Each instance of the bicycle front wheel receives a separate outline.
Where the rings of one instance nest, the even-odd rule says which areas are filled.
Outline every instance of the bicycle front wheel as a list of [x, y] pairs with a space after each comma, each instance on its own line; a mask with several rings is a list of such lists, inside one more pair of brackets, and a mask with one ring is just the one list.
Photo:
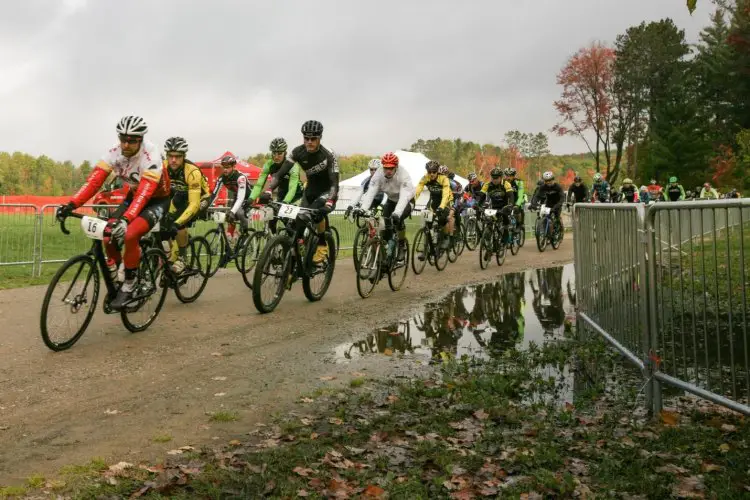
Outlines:
[[[99, 291], [99, 276], [98, 269], [93, 259], [88, 255], [78, 255], [65, 262], [58, 270], [50, 282], [43, 301], [40, 320], [41, 335], [45, 345], [53, 351], [63, 351], [73, 346], [80, 338], [87, 328], [96, 309]], [[72, 318], [57, 319], [58, 313], [72, 314]], [[64, 327], [69, 327], [66, 332], [60, 332]], [[71, 319], [76, 320], [71, 325]]]
[[388, 277], [389, 287], [394, 291], [398, 291], [402, 286], [408, 273], [409, 251], [409, 245], [408, 240], [404, 239], [400, 244], [404, 245], [403, 260], [398, 260], [398, 254], [392, 258], [392, 263], [390, 267]]
[[156, 319], [165, 301], [167, 292], [165, 272], [165, 267], [168, 263], [164, 253], [161, 249], [151, 248], [143, 254], [139, 263], [136, 286], [132, 298], [121, 311], [121, 319], [124, 325], [130, 332], [135, 333], [146, 330]]
[[[176, 277], [176, 282], [174, 288], [175, 294], [180, 302], [185, 303], [190, 303], [195, 301], [202, 293], [206, 286], [208, 279], [207, 267], [210, 267], [210, 252], [207, 241], [202, 237], [195, 237], [190, 240], [188, 248], [190, 254], [186, 256], [186, 267], [180, 275]], [[207, 255], [209, 260], [204, 263], [203, 261]]]
[[506, 254], [508, 231], [507, 227], [500, 233], [495, 235], [495, 244], [497, 251], [495, 252], [497, 265], [500, 266], [504, 263]]
[[467, 222], [464, 237], [465, 244], [466, 248], [470, 251], [474, 251], [478, 245], [481, 233], [476, 220], [471, 217]]
[[226, 251], [224, 238], [219, 229], [215, 228], [207, 232], [204, 236], [208, 243], [211, 254], [210, 265], [208, 272], [208, 277], [213, 277], [219, 269], [222, 260]]
[[487, 268], [491, 259], [493, 251], [493, 227], [489, 225], [485, 227], [479, 242], [479, 254], [480, 268], [483, 270]]
[[356, 285], [358, 293], [362, 298], [366, 298], [370, 296], [380, 278], [382, 262], [381, 256], [382, 246], [379, 238], [373, 238], [368, 240], [361, 254], [359, 268], [356, 273]]
[[359, 265], [359, 257], [367, 241], [367, 228], [359, 228], [356, 232], [354, 237], [352, 251], [355, 270], [357, 270]]
[[243, 248], [242, 253], [239, 257], [242, 277], [244, 282], [248, 288], [252, 288], [253, 271], [261, 255], [267, 241], [267, 237], [265, 233], [258, 231], [253, 234]]
[[416, 232], [414, 239], [413, 249], [411, 257], [412, 268], [416, 276], [423, 272], [427, 262], [428, 256], [428, 247], [426, 239], [426, 232], [423, 227]]
[[546, 248], [547, 244], [547, 232], [546, 219], [540, 217], [536, 223], [535, 233], [537, 246], [539, 252], [544, 252]]
[[270, 313], [278, 306], [284, 294], [286, 282], [292, 267], [292, 259], [291, 250], [292, 240], [285, 234], [279, 234], [271, 239], [265, 246], [256, 265], [253, 280], [252, 292], [254, 305], [260, 313]]
[[[306, 267], [302, 279], [303, 291], [307, 299], [312, 302], [320, 300], [324, 296], [330, 285], [336, 261], [335, 245], [334, 236], [329, 232], [325, 232], [324, 236], [328, 251], [327, 257], [320, 263], [316, 264], [312, 261], [314, 252], [309, 252], [305, 259], [304, 264]], [[313, 250], [317, 245], [317, 242], [312, 246]]]

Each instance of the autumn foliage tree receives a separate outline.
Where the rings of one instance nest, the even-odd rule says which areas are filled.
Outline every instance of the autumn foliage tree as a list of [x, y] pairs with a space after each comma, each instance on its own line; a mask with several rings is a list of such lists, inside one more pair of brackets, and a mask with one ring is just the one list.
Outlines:
[[[607, 164], [608, 178], [610, 173], [610, 154], [613, 101], [611, 93], [615, 58], [615, 51], [598, 42], [581, 49], [570, 58], [557, 77], [557, 83], [563, 87], [561, 98], [553, 103], [560, 117], [560, 121], [552, 130], [559, 135], [570, 135], [579, 137], [583, 140], [595, 160], [597, 173], [601, 170], [599, 153], [603, 151]], [[593, 147], [589, 138], [592, 133], [595, 141]]]

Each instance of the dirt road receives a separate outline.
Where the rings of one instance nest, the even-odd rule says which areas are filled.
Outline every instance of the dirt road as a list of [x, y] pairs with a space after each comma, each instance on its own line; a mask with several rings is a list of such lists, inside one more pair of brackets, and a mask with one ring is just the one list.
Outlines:
[[[0, 485], [17, 484], [32, 473], [52, 474], [64, 465], [101, 457], [109, 462], [159, 458], [167, 450], [190, 444], [196, 446], [248, 432], [275, 412], [288, 410], [296, 400], [322, 385], [348, 384], [353, 371], [376, 375], [392, 368], [363, 358], [348, 365], [322, 362], [337, 343], [360, 339], [375, 328], [403, 317], [419, 304], [459, 284], [490, 280], [502, 273], [571, 262], [573, 243], [568, 237], [559, 250], [539, 254], [531, 241], [516, 257], [509, 256], [501, 269], [493, 263], [485, 272], [479, 268], [477, 252], [468, 252], [441, 273], [430, 267], [417, 277], [410, 273], [403, 289], [394, 294], [383, 281], [366, 301], [357, 296], [351, 260], [339, 260], [329, 293], [318, 303], [308, 303], [299, 285], [286, 295], [274, 313], [260, 316], [253, 307], [250, 293], [235, 270], [223, 270], [212, 279], [197, 303], [181, 305], [171, 292], [157, 322], [145, 333], [129, 334], [116, 315], [104, 315], [99, 309], [85, 336], [67, 353], [48, 352], [39, 335], [39, 313], [45, 287], [0, 291], [0, 471]], [[239, 420], [232, 422], [211, 422], [211, 412], [234, 412]], [[320, 376], [337, 376], [333, 382], [321, 382]]]

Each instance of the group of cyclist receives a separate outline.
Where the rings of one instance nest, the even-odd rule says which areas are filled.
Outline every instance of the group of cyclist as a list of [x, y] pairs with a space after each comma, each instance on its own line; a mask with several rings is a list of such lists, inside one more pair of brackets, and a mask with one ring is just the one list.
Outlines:
[[714, 200], [722, 198], [731, 199], [741, 198], [740, 194], [735, 187], [722, 196], [708, 181], [693, 191], [691, 190], [686, 191], [676, 176], [670, 177], [666, 186], [659, 185], [656, 179], [651, 179], [650, 184], [637, 187], [630, 178], [625, 178], [619, 190], [613, 188], [603, 177], [600, 172], [593, 175], [593, 184], [590, 190], [583, 182], [580, 176], [575, 176], [574, 181], [568, 189], [567, 200], [568, 205], [583, 202], [618, 203], [632, 203], [673, 202], [689, 200]]
[[[146, 121], [140, 116], [125, 116], [116, 125], [119, 142], [107, 151], [97, 163], [84, 184], [68, 202], [60, 206], [56, 215], [62, 220], [89, 200], [112, 173], [131, 186], [124, 202], [109, 215], [104, 234], [108, 268], [114, 278], [121, 263], [124, 268], [124, 279], [110, 305], [113, 310], [121, 310], [129, 301], [134, 289], [141, 253], [139, 240], [159, 223], [161, 232], [175, 237], [177, 247], [170, 257], [172, 269], [179, 274], [185, 267], [185, 256], [188, 243], [188, 228], [207, 211], [223, 186], [235, 201], [226, 214], [229, 223], [238, 222], [244, 230], [248, 226], [247, 211], [251, 203], [270, 200], [269, 192], [276, 190], [277, 200], [289, 203], [301, 202], [301, 206], [321, 210], [320, 222], [324, 221], [324, 214], [333, 210], [338, 196], [339, 171], [335, 154], [320, 144], [324, 127], [316, 120], [306, 121], [302, 126], [303, 144], [297, 147], [287, 156], [287, 142], [279, 137], [271, 142], [272, 159], [265, 164], [258, 182], [251, 191], [248, 177], [236, 169], [237, 158], [227, 156], [221, 159], [222, 173], [210, 193], [207, 180], [198, 167], [187, 158], [188, 144], [184, 138], [175, 136], [165, 140], [163, 157], [154, 144], [145, 138], [148, 128]], [[329, 248], [320, 244], [314, 260], [323, 261]], [[272, 178], [267, 192], [261, 193], [262, 186], [269, 174]], [[307, 182], [303, 188], [300, 182], [300, 169], [306, 173]]]

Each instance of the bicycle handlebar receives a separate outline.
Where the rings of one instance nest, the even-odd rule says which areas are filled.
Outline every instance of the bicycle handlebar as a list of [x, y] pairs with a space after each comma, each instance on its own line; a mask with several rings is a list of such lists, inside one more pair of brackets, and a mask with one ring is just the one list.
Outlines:
[[[65, 224], [65, 220], [69, 217], [79, 219], [83, 219], [84, 215], [73, 212], [69, 213], [64, 217], [59, 217], [59, 208], [56, 214], [56, 218], [60, 223], [61, 230], [65, 235], [69, 235], [70, 231], [66, 228]], [[95, 217], [101, 220], [106, 220], [99, 217]]]

